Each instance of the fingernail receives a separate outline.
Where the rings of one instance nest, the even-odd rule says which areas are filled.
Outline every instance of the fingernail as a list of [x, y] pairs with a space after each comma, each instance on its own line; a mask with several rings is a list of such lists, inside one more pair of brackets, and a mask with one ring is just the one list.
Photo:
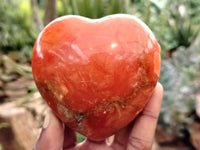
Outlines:
[[106, 139], [106, 143], [109, 145], [112, 145], [113, 141], [114, 141], [115, 135], [113, 135], [111, 136]]
[[34, 145], [32, 150], [36, 150], [36, 144]]
[[43, 129], [46, 129], [48, 127], [50, 120], [50, 110], [47, 110], [47, 113], [46, 113], [43, 125]]
[[161, 86], [159, 87], [163, 88], [162, 84], [159, 82], [157, 82], [157, 86]]

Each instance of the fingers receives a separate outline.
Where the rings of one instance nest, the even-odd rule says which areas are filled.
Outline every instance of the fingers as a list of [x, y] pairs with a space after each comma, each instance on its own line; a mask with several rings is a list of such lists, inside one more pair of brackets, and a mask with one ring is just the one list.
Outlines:
[[109, 147], [108, 146], [105, 141], [106, 140], [100, 141], [91, 141], [90, 139], [86, 139], [85, 141], [78, 145], [77, 144], [77, 149], [80, 150], [105, 150]]
[[64, 135], [64, 127], [63, 125], [51, 111], [49, 110], [45, 117], [45, 121], [44, 122], [42, 131], [40, 136], [33, 150], [59, 150], [61, 149], [63, 145]]
[[[117, 134], [113, 144], [114, 145], [118, 144], [119, 145], [115, 147], [127, 148], [128, 150], [135, 149], [150, 149], [153, 141], [156, 126], [158, 117], [160, 110], [163, 91], [162, 85], [158, 83], [151, 98], [140, 116], [135, 120], [134, 125], [132, 123]], [[39, 139], [35, 147], [34, 146], [34, 150], [59, 150], [64, 148], [65, 149], [81, 149], [90, 148], [96, 147], [96, 150], [104, 149], [109, 147], [105, 141], [98, 142], [94, 142], [89, 140], [87, 140], [80, 145], [76, 145], [77, 141], [75, 132], [70, 129], [69, 128], [64, 126], [50, 110], [49, 112], [45, 118], [45, 119], [42, 131]]]
[[161, 104], [163, 92], [163, 88], [161, 84], [159, 83], [158, 83], [151, 98], [141, 114], [135, 121], [133, 128], [129, 137], [129, 139], [127, 148], [128, 150], [137, 149], [151, 149], [151, 147], [153, 142], [157, 120], [159, 115]]
[[118, 148], [125, 149], [126, 147], [129, 139], [129, 135], [132, 129], [133, 125], [133, 123], [130, 123], [130, 124], [121, 130], [115, 135], [113, 143], [111, 146], [115, 149], [120, 149]]
[[64, 136], [63, 149], [64, 149], [75, 146], [77, 143], [77, 137], [75, 132], [71, 129], [66, 126], [65, 127]]
[[[115, 135], [115, 138], [112, 147], [117, 148], [122, 147], [120, 148], [125, 149], [129, 140], [129, 136], [134, 137], [136, 133], [137, 137], [142, 139], [144, 138], [142, 134], [141, 136], [140, 130], [145, 131], [144, 136], [145, 134], [146, 136], [145, 126], [147, 131], [151, 131], [152, 132], [147, 135], [152, 135], [153, 138], [154, 134], [154, 128], [152, 131], [152, 127], [150, 128], [149, 124], [153, 122], [152, 126], [156, 126], [157, 119], [160, 109], [161, 102], [162, 98], [162, 91], [163, 93], [162, 84], [161, 86], [159, 82], [157, 86], [156, 86], [153, 94], [152, 97], [142, 113], [138, 119], [131, 123], [126, 127], [120, 131]], [[150, 122], [147, 121], [150, 116]], [[132, 139], [131, 141], [135, 142], [136, 138], [134, 141]], [[151, 118], [154, 118], [152, 122]], [[135, 129], [133, 131], [133, 125]], [[145, 117], [148, 116], [147, 118]], [[147, 139], [149, 139], [148, 137]], [[150, 141], [149, 143], [151, 143]], [[131, 132], [131, 135], [130, 134]]]

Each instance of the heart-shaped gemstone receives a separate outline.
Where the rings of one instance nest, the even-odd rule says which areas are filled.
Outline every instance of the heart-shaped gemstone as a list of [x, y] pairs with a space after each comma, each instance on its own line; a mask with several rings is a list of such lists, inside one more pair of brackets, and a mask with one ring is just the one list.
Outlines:
[[61, 17], [48, 24], [39, 35], [34, 47], [32, 59], [32, 69], [35, 82], [43, 98], [52, 109], [55, 114], [69, 127], [91, 139], [98, 141], [114, 134], [127, 125], [139, 114], [147, 103], [153, 92], [159, 76], [161, 59], [160, 56], [160, 47], [155, 37], [148, 27], [140, 20], [130, 15], [121, 14], [117, 14], [98, 19], [89, 19], [78, 16], [67, 16]]

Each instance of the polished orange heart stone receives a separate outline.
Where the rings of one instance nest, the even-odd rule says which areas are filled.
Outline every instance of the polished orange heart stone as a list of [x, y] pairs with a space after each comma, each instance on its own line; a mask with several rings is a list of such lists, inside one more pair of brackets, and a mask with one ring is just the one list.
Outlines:
[[130, 15], [117, 14], [98, 19], [89, 19], [78, 16], [66, 16], [56, 19], [45, 27], [38, 37], [34, 47], [32, 59], [32, 69], [35, 82], [43, 98], [52, 109], [55, 114], [69, 127], [91, 139], [97, 141], [102, 140], [114, 134], [127, 125], [141, 112], [151, 96], [159, 76], [161, 59], [160, 56], [160, 47], [155, 37], [148, 27], [140, 20]]

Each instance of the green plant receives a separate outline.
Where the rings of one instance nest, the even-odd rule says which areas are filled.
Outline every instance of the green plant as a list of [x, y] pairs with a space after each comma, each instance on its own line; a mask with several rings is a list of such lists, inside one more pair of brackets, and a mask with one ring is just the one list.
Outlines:
[[189, 47], [197, 36], [200, 30], [199, 23], [200, 19], [199, 15], [195, 15], [200, 13], [200, 2], [195, 0], [188, 1], [186, 0], [169, 0], [162, 6], [164, 7], [160, 7], [161, 11], [159, 17], [157, 14], [157, 20], [159, 21], [154, 21], [152, 27], [154, 32], [159, 40], [161, 44], [161, 47], [165, 50], [176, 50], [179, 46]]
[[181, 46], [188, 47], [189, 47], [197, 36], [198, 32], [199, 34], [200, 29], [199, 25], [200, 19], [199, 15], [195, 15], [200, 13], [200, 1], [194, 0], [165, 0], [161, 1], [157, 0], [147, 0], [149, 1], [143, 0], [134, 0], [133, 2], [132, 0], [132, 5], [131, 12], [133, 12], [133, 14], [137, 16], [145, 22], [152, 30], [156, 36], [160, 44], [163, 51], [163, 57], [165, 57], [165, 51], [168, 50], [175, 50]]
[[0, 125], [0, 129], [10, 127], [10, 124], [5, 122], [1, 122]]
[[106, 15], [118, 13], [127, 13], [129, 12], [130, 4], [130, 0], [60, 0], [59, 2], [58, 0], [59, 15], [65, 15], [70, 14], [79, 15], [91, 18], [100, 18]]
[[133, 1], [132, 3], [133, 15], [135, 15], [144, 21], [150, 28], [153, 27], [155, 22], [159, 22], [156, 20], [160, 13], [161, 13], [161, 9], [157, 3], [157, 1], [153, 0], [136, 0], [138, 1]]
[[177, 52], [175, 52], [172, 58], [167, 60], [162, 61], [160, 80], [164, 87], [164, 94], [160, 117], [159, 119], [159, 123], [172, 132], [177, 131], [184, 126], [188, 129], [190, 125], [194, 122], [195, 117], [194, 113], [195, 109], [194, 102], [195, 104], [195, 96], [199, 91], [200, 85], [196, 84], [196, 79], [199, 78], [200, 68], [199, 69], [200, 63], [200, 59], [199, 52], [200, 54], [199, 44], [196, 44], [187, 49], [183, 47], [179, 48]]
[[1, 144], [0, 145], [0, 150], [5, 150]]
[[80, 143], [84, 141], [86, 139], [85, 136], [84, 136], [79, 133], [77, 133], [78, 144], [79, 143]]
[[[181, 1], [177, 1], [173, 4], [175, 5], [170, 5], [171, 8], [169, 24], [171, 28], [170, 28], [172, 33], [173, 31], [174, 35], [174, 40], [178, 41], [177, 42], [174, 48], [176, 48], [180, 46], [189, 47], [199, 33], [199, 22], [196, 22], [196, 20], [194, 20], [192, 16], [195, 14], [198, 14], [198, 9], [197, 12], [194, 12], [195, 9], [192, 7], [190, 7], [196, 3], [198, 5], [196, 1], [187, 1], [183, 0]], [[200, 19], [198, 19], [199, 20], [200, 22]]]
[[7, 51], [10, 50], [18, 50], [22, 48], [23, 48], [23, 46], [28, 44], [32, 45], [34, 43], [35, 37], [33, 31], [32, 33], [31, 20], [30, 13], [28, 9], [27, 10], [27, 5], [24, 0], [15, 0], [17, 1], [10, 0], [6, 1], [4, 0], [0, 0], [1, 5], [0, 6], [0, 11], [1, 15], [0, 20], [0, 49]]

